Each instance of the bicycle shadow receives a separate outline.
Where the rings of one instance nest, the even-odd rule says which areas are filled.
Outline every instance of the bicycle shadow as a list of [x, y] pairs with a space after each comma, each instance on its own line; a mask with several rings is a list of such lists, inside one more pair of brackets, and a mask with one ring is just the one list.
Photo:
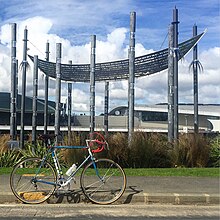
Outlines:
[[126, 189], [124, 197], [127, 193], [128, 194], [125, 199], [123, 203], [124, 204], [128, 204], [132, 202], [134, 195], [138, 194], [144, 191], [141, 189], [137, 189], [136, 190], [137, 186], [128, 186]]
[[74, 203], [87, 202], [88, 200], [84, 195], [81, 189], [78, 189], [74, 190], [60, 190], [54, 193], [47, 201], [47, 203], [51, 204], [64, 203]]
[[[47, 200], [47, 203], [52, 204], [56, 204], [67, 203], [69, 204], [74, 203], [76, 203], [74, 204], [83, 202], [86, 203], [90, 202], [85, 196], [82, 191], [81, 189], [76, 189], [72, 190], [59, 190]], [[134, 195], [136, 195], [144, 191], [140, 189], [137, 189], [137, 186], [128, 186], [122, 198], [120, 198], [118, 202], [115, 203], [127, 204], [131, 203], [134, 198]]]

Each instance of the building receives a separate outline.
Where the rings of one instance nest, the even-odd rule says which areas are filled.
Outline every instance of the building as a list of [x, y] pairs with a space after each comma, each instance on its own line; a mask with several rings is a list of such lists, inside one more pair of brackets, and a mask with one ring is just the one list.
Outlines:
[[[155, 105], [136, 105], [134, 109], [135, 109], [135, 128], [145, 131], [167, 132], [168, 128], [168, 109], [167, 104], [159, 104]], [[202, 132], [220, 132], [220, 104], [200, 104], [198, 108], [199, 112], [199, 131]], [[179, 104], [179, 132], [189, 132], [194, 130], [194, 104]], [[127, 116], [128, 112], [128, 108], [124, 106], [120, 106], [112, 110], [110, 113], [111, 116]]]
[[[167, 104], [158, 104], [156, 105], [136, 105], [134, 109], [134, 126], [136, 130], [147, 132], [162, 132], [167, 133], [168, 127], [168, 111]], [[220, 132], [220, 104], [199, 104], [199, 132]], [[128, 127], [127, 117], [128, 113], [128, 107], [124, 106], [118, 106], [110, 111], [108, 117], [109, 131], [128, 132]], [[179, 132], [191, 132], [194, 128], [194, 106], [191, 104], [179, 104]], [[0, 132], [6, 132], [10, 130], [10, 93], [6, 93], [0, 92]], [[90, 116], [86, 115], [73, 115], [71, 118], [72, 131], [89, 131], [90, 123]], [[31, 131], [32, 129], [32, 103], [33, 99], [27, 96], [25, 100], [26, 104], [26, 108], [24, 121], [25, 129]], [[37, 102], [37, 131], [43, 131], [44, 119], [44, 100], [38, 99]], [[49, 101], [48, 112], [48, 131], [54, 131], [55, 115], [55, 102]], [[100, 115], [101, 116], [95, 116], [95, 126], [96, 130], [103, 130], [104, 116]], [[64, 111], [60, 119], [61, 131], [67, 131], [67, 115], [65, 115], [65, 107]], [[21, 95], [18, 95], [17, 120], [18, 130], [20, 130], [20, 117]]]
[[[2, 92], [0, 92], [0, 130], [9, 130], [10, 128], [10, 93]], [[31, 97], [26, 97], [25, 102], [26, 109], [25, 110], [24, 124], [31, 127], [32, 123], [32, 116], [33, 114], [32, 109], [33, 98]], [[37, 125], [43, 125], [44, 117], [44, 100], [38, 99], [37, 102]], [[48, 121], [50, 125], [53, 125], [54, 121], [55, 106], [55, 102], [48, 101]], [[20, 93], [17, 97], [17, 117], [16, 122], [17, 120], [17, 125], [20, 126], [21, 118], [21, 96]]]

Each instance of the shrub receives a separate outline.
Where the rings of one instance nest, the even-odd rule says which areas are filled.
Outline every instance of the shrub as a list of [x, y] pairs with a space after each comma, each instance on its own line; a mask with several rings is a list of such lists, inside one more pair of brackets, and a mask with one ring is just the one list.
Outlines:
[[[46, 155], [48, 151], [47, 147], [46, 147], [42, 141], [37, 141], [35, 145], [34, 145], [30, 142], [26, 142], [25, 141], [24, 148], [22, 148], [21, 152], [24, 158], [33, 157], [43, 158]], [[47, 159], [52, 165], [53, 163], [53, 161], [51, 157], [48, 157]], [[57, 155], [60, 160], [60, 153], [57, 154]]]
[[142, 168], [147, 167], [167, 167], [171, 166], [171, 160], [169, 156], [169, 148], [167, 143], [167, 139], [164, 135], [156, 134], [149, 134], [141, 132], [136, 132], [132, 134], [131, 142], [129, 144], [127, 135], [120, 133], [116, 133], [109, 136], [108, 141], [110, 148], [107, 156], [119, 163], [124, 167]]
[[128, 136], [123, 133], [115, 133], [111, 135], [110, 134], [107, 140], [109, 145], [109, 150], [107, 153], [107, 157], [108, 157], [118, 163], [120, 163], [121, 166], [127, 167], [129, 165], [128, 158], [129, 160], [128, 143]]
[[[220, 148], [219, 137], [209, 140], [203, 135], [183, 134], [179, 136], [178, 143], [170, 144], [167, 139], [167, 135], [151, 133], [136, 132], [132, 134], [131, 142], [129, 144], [127, 134], [121, 133], [113, 133], [108, 135], [107, 140], [109, 144], [109, 151], [104, 151], [95, 155], [95, 157], [107, 157], [119, 163], [123, 167], [143, 168], [183, 166], [184, 167], [201, 167], [210, 166], [219, 167], [220, 163]], [[8, 149], [7, 143], [10, 139], [9, 135], [0, 135], [0, 167], [10, 167], [25, 157], [42, 157], [46, 154], [47, 149], [42, 142], [38, 141], [36, 146], [32, 145], [30, 140], [25, 142], [24, 148], [20, 151]], [[69, 166], [75, 163], [81, 163], [87, 154], [87, 151], [80, 149], [68, 149], [64, 150], [57, 150], [57, 155], [62, 166]], [[71, 135], [70, 145], [81, 146], [85, 146], [85, 141], [88, 137], [88, 132], [77, 133], [73, 132]], [[64, 136], [62, 145], [68, 145], [68, 137]]]
[[206, 138], [199, 134], [198, 135], [192, 134], [183, 134], [179, 136], [179, 138], [178, 142], [174, 144], [173, 153], [172, 153], [174, 161], [175, 166], [192, 167], [203, 167], [207, 166], [209, 157], [209, 146]]
[[132, 135], [132, 136], [130, 152], [130, 161], [133, 162], [129, 165], [132, 167], [141, 168], [150, 167], [148, 168], [166, 167], [170, 167], [171, 165], [171, 160], [169, 154], [169, 148], [168, 144], [167, 139], [164, 135], [160, 134], [137, 132]]
[[0, 153], [0, 167], [12, 167], [17, 163], [23, 158], [23, 156], [21, 152], [16, 150], [10, 150], [8, 149], [7, 151]]
[[219, 141], [220, 137], [219, 135], [218, 137], [215, 137], [217, 138], [211, 140], [210, 143], [210, 149], [209, 162], [209, 166], [214, 167], [220, 167], [220, 139]]
[[[37, 141], [36, 145], [34, 145], [30, 142], [31, 140], [25, 142], [24, 146], [22, 149], [18, 149], [12, 150], [8, 148], [7, 143], [10, 139], [9, 135], [2, 135], [0, 138], [0, 142], [1, 146], [0, 151], [0, 167], [12, 167], [17, 163], [23, 159], [29, 157], [38, 157], [43, 158], [43, 157], [47, 152], [48, 149], [46, 147], [43, 142], [39, 141]], [[62, 151], [61, 151], [57, 153], [60, 163], [62, 163], [62, 165], [65, 165], [63, 158]], [[50, 157], [49, 162], [52, 162], [52, 158], [51, 159]]]
[[7, 144], [10, 139], [10, 135], [4, 135], [6, 134], [0, 136], [0, 156], [1, 154], [1, 153], [6, 152], [8, 149], [8, 144]]
[[[63, 149], [62, 151], [63, 161], [69, 166], [73, 164], [74, 163], [79, 163], [83, 161], [87, 152], [83, 149]], [[89, 134], [85, 133], [78, 134], [74, 132], [72, 132], [71, 135], [70, 142], [69, 144], [72, 146], [85, 146], [85, 141], [88, 135]], [[68, 146], [68, 136], [64, 136], [63, 140], [63, 144]]]
[[19, 160], [21, 160], [23, 155], [22, 154], [20, 151], [14, 150], [9, 149], [8, 144], [9, 139], [10, 141], [10, 136], [8, 135], [1, 135], [0, 138], [0, 167], [11, 167], [15, 165]]

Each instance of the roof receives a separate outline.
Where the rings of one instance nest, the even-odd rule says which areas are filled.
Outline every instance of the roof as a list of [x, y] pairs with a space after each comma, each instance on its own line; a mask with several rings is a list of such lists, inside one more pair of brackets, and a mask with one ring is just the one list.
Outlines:
[[[10, 112], [10, 93], [4, 92], [0, 92], [0, 111], [3, 112]], [[25, 111], [28, 112], [32, 112], [32, 108], [33, 98], [31, 97], [26, 97], [25, 102], [26, 107]], [[39, 113], [43, 113], [44, 111], [44, 100], [38, 99], [37, 100], [37, 112]], [[48, 102], [48, 112], [50, 113], [54, 113], [55, 111], [55, 102], [49, 101]], [[22, 95], [18, 94], [18, 98], [17, 101], [18, 106], [17, 108], [19, 112], [21, 108], [21, 96]]]
[[[220, 117], [220, 104], [200, 104], [199, 103], [198, 108], [199, 115], [210, 116], [216, 117]], [[137, 111], [143, 111], [162, 112], [168, 112], [168, 109], [167, 104], [159, 104], [155, 105], [138, 105], [134, 106], [134, 110]], [[178, 112], [181, 114], [194, 114], [194, 105], [192, 104], [179, 104], [178, 107]], [[111, 109], [110, 115], [111, 113], [111, 112], [120, 111], [120, 109], [128, 108], [125, 106], [119, 106], [112, 110]]]
[[[135, 77], [139, 77], [153, 74], [159, 72], [168, 68], [168, 47], [167, 49], [161, 50], [157, 52], [141, 56], [135, 58]], [[129, 59], [123, 59], [125, 60], [113, 61], [114, 62], [96, 63], [95, 66], [95, 81], [114, 80], [129, 79]], [[61, 64], [61, 80], [65, 81], [82, 82], [90, 82], [90, 64]], [[202, 33], [188, 40], [183, 42], [178, 45], [179, 51], [179, 59], [183, 58], [189, 51], [194, 45], [196, 45], [205, 33], [206, 32], [202, 32]], [[38, 59], [38, 66], [41, 71], [52, 78], [56, 78], [56, 63], [50, 62], [44, 60]], [[28, 55], [33, 62], [34, 56]]]

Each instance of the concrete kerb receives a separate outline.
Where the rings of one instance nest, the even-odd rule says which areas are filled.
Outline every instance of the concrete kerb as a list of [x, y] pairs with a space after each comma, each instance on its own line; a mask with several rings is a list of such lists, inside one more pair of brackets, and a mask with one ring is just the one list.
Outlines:
[[[212, 204], [220, 204], [220, 195], [218, 194], [189, 194], [183, 193], [185, 194], [173, 193], [146, 193], [144, 192], [137, 195], [133, 195], [132, 199], [125, 199], [129, 197], [129, 194], [125, 193], [125, 194], [122, 199], [121, 198], [122, 203], [142, 203], [146, 204], [159, 203], [166, 203], [178, 205], [189, 204], [201, 204], [205, 205]], [[126, 202], [126, 201], [130, 201], [131, 202]]]
[[[147, 205], [148, 204], [158, 203], [165, 204], [185, 205], [186, 204], [201, 204], [205, 205], [214, 204], [220, 204], [220, 195], [214, 194], [190, 194], [168, 193], [148, 193], [142, 192], [138, 194], [132, 195], [129, 193], [125, 192], [123, 195], [116, 203], [122, 204], [143, 203]], [[67, 193], [63, 194], [58, 195], [60, 196], [52, 196], [48, 201], [49, 204], [59, 203], [70, 204], [79, 203], [83, 203], [88, 202], [85, 198], [83, 194], [81, 194], [78, 196], [73, 197], [73, 196]], [[11, 203], [20, 203], [12, 193], [5, 192], [1, 192], [3, 193], [0, 193], [0, 204]]]

